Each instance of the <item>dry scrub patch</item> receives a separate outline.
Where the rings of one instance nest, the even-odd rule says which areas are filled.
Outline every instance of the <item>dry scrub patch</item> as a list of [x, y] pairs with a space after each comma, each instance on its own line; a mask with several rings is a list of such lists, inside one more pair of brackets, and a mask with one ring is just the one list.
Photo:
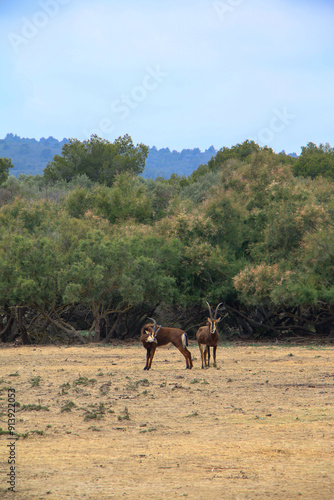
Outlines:
[[290, 499], [295, 498], [327, 500], [334, 498], [333, 462], [334, 456], [334, 424], [333, 401], [334, 368], [332, 347], [233, 346], [224, 344], [218, 347], [217, 356], [218, 367], [201, 370], [198, 347], [193, 343], [190, 347], [194, 360], [194, 369], [186, 370], [183, 356], [174, 348], [158, 348], [150, 372], [143, 371], [146, 352], [140, 345], [67, 347], [13, 347], [0, 349], [0, 428], [7, 429], [7, 387], [15, 388], [18, 405], [16, 416], [16, 432], [21, 435], [16, 443], [17, 461], [16, 495], [6, 490], [8, 435], [1, 435], [0, 472], [0, 497], [20, 499], [117, 499], [121, 498], [155, 500], [185, 497], [193, 499]]

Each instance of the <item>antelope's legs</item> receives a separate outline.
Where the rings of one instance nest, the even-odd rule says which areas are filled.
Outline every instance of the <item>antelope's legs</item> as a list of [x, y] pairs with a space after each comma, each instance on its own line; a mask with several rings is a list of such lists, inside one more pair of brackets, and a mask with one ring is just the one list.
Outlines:
[[152, 363], [156, 348], [156, 345], [153, 345], [151, 349], [150, 364], [149, 362], [148, 371], [151, 367]]
[[208, 360], [208, 368], [210, 365], [210, 346], [207, 346]]
[[147, 348], [147, 351], [146, 364], [144, 368], [144, 370], [149, 370], [151, 367], [152, 363], [156, 348], [156, 346], [152, 346], [151, 348]]
[[204, 369], [204, 357], [203, 348], [201, 344], [199, 342], [198, 346], [199, 344], [199, 347], [201, 355], [202, 369]]
[[152, 349], [148, 348], [145, 350], [147, 351], [146, 354], [146, 363], [144, 369], [144, 370], [148, 370], [149, 361], [150, 359], [150, 354], [151, 350]]
[[206, 345], [204, 351], [204, 359], [205, 367], [209, 367], [210, 365], [209, 366], [210, 360], [210, 347]]
[[182, 346], [176, 346], [179, 351], [184, 355], [186, 362], [186, 369], [191, 369], [193, 365], [192, 362], [191, 355], [190, 351], [186, 348]]
[[217, 346], [215, 346], [213, 347], [213, 351], [214, 365], [212, 366], [216, 366], [216, 354]]

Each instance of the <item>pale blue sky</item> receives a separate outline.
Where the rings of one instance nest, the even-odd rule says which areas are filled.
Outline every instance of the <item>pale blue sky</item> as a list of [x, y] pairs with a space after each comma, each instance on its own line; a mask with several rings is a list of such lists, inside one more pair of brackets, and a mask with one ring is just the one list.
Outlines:
[[130, 134], [135, 142], [178, 150], [196, 147], [204, 150], [213, 144], [217, 149], [250, 139], [271, 146], [275, 151], [298, 152], [308, 142], [328, 142], [334, 147], [334, 1], [269, 0], [140, 0], [109, 1], [105, 0], [0, 0], [0, 60], [1, 68], [0, 93], [0, 139], [10, 132], [24, 137], [87, 138], [93, 133], [112, 141], [119, 135]]

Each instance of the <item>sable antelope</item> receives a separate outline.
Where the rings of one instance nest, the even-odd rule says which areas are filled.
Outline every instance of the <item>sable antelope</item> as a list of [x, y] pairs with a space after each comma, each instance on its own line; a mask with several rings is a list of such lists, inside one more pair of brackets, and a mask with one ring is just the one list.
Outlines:
[[[199, 328], [196, 334], [196, 339], [198, 343], [201, 355], [202, 365], [202, 369], [210, 366], [210, 347], [213, 347], [214, 366], [216, 366], [216, 353], [218, 342], [218, 337], [217, 324], [221, 318], [217, 318], [218, 309], [223, 303], [218, 304], [215, 311], [214, 316], [213, 316], [210, 304], [206, 302], [208, 306], [209, 310], [210, 317], [208, 318], [205, 326]], [[206, 346], [203, 353], [203, 344]]]
[[140, 339], [147, 351], [146, 364], [143, 370], [150, 370], [155, 351], [158, 346], [162, 346], [171, 343], [183, 354], [186, 360], [186, 368], [191, 370], [192, 366], [191, 352], [187, 349], [188, 343], [188, 338], [186, 332], [180, 329], [158, 326], [155, 320], [151, 318], [147, 318], [153, 321], [153, 324], [149, 323], [144, 325], [141, 330], [141, 334]]

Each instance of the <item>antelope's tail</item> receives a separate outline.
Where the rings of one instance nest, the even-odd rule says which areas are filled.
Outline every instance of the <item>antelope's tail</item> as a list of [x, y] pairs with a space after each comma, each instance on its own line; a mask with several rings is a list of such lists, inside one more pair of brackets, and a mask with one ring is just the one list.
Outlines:
[[186, 348], [188, 345], [188, 337], [186, 333], [183, 333], [181, 337], [183, 347]]

